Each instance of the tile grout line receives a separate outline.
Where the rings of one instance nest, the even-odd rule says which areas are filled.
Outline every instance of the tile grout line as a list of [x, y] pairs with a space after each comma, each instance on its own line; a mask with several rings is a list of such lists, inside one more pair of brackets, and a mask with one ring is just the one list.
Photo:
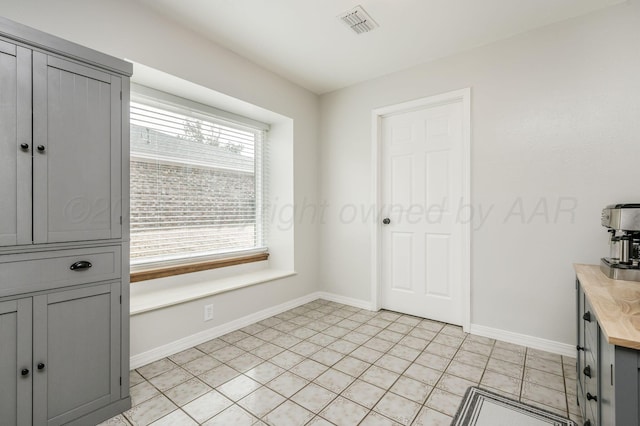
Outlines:
[[522, 402], [522, 397], [524, 390], [525, 376], [527, 368], [527, 364], [529, 348], [525, 348], [525, 354], [523, 362], [522, 379], [521, 377], [520, 391], [519, 402]]
[[[166, 359], [174, 365], [170, 371], [180, 368], [191, 376], [186, 380], [168, 389], [168, 391], [194, 378], [202, 382], [201, 376], [223, 365], [238, 373], [235, 377], [221, 383], [214, 387], [205, 382], [210, 389], [206, 394], [214, 390], [232, 403], [232, 404], [211, 417], [207, 421], [215, 417], [233, 406], [237, 406], [246, 411], [243, 406], [238, 405], [239, 401], [261, 388], [269, 389], [285, 399], [271, 409], [260, 418], [263, 419], [288, 401], [299, 406], [292, 398], [312, 383], [337, 394], [315, 412], [302, 407], [311, 414], [310, 422], [317, 417], [322, 418], [321, 413], [340, 397], [360, 406], [358, 402], [352, 400], [344, 394], [356, 381], [360, 380], [377, 387], [361, 377], [374, 366], [389, 373], [396, 375], [392, 383], [381, 389], [384, 393], [370, 406], [373, 408], [363, 407], [366, 411], [360, 422], [362, 422], [373, 413], [388, 418], [385, 414], [375, 411], [375, 407], [390, 393], [406, 399], [417, 405], [417, 409], [407, 424], [414, 422], [423, 409], [438, 411], [448, 416], [449, 414], [427, 406], [430, 397], [436, 389], [451, 393], [439, 387], [446, 375], [469, 381], [471, 380], [461, 374], [447, 372], [460, 351], [467, 351], [473, 354], [487, 357], [478, 382], [479, 386], [487, 371], [488, 363], [492, 358], [498, 342], [493, 338], [488, 346], [483, 342], [475, 342], [469, 333], [464, 333], [460, 336], [447, 333], [448, 324], [427, 320], [440, 326], [437, 332], [429, 328], [418, 326], [425, 320], [414, 316], [399, 314], [388, 311], [380, 311], [372, 315], [368, 311], [360, 309], [345, 309], [345, 305], [330, 302], [324, 303], [317, 303], [305, 309], [301, 309], [304, 305], [247, 326], [217, 338], [224, 346], [209, 352], [193, 347], [184, 351], [194, 349], [202, 353], [202, 356], [180, 364], [167, 357]], [[415, 380], [404, 373], [413, 365], [417, 365], [427, 368], [431, 368], [415, 361], [425, 354], [442, 358], [448, 361], [441, 367], [434, 370], [440, 374], [432, 386], [420, 380], [423, 386], [431, 387], [420, 403], [398, 394], [391, 390], [403, 376]], [[320, 361], [324, 369], [323, 373], [310, 380], [295, 373], [291, 370], [306, 360], [317, 361], [310, 357], [325, 349], [333, 351], [340, 355], [339, 360], [328, 365]], [[247, 378], [258, 383], [259, 387], [236, 401], [228, 397], [217, 389], [223, 385], [241, 376]], [[284, 336], [298, 341], [290, 345], [286, 342], [282, 342], [286, 347], [275, 344], [281, 351], [275, 355], [270, 355], [266, 351], [265, 358], [252, 352], [272, 342], [256, 337], [260, 333], [267, 330], [273, 330]], [[304, 385], [287, 397], [272, 389], [267, 385], [281, 376], [288, 373], [305, 381]], [[347, 375], [351, 380], [349, 384], [339, 392], [335, 392], [314, 381], [326, 372], [332, 370]], [[254, 368], [268, 362], [284, 370], [264, 383], [257, 381], [246, 374]], [[221, 364], [200, 374], [195, 374], [183, 366], [189, 362], [209, 356]], [[338, 363], [347, 358], [355, 359], [362, 363], [366, 363], [366, 369], [360, 372], [356, 376], [352, 374], [353, 370], [347, 373], [335, 367]], [[248, 369], [238, 370], [228, 363], [247, 354], [256, 357], [259, 362]], [[285, 352], [289, 352], [301, 357], [300, 361], [286, 368], [272, 361], [273, 358]], [[386, 365], [376, 364], [385, 356], [396, 358], [408, 363], [401, 372], [388, 369]], [[242, 353], [223, 362], [216, 358], [211, 354], [228, 347], [238, 348]], [[362, 347], [381, 353], [372, 363], [351, 354]], [[434, 343], [455, 349], [451, 355], [444, 356], [426, 350]], [[321, 348], [304, 355], [291, 349], [305, 342]], [[464, 348], [466, 343], [476, 343], [490, 348], [488, 355]], [[564, 370], [564, 359], [561, 357], [562, 376], [565, 399], [565, 407], [568, 415], [568, 399], [566, 377]], [[180, 410], [187, 404], [201, 397], [202, 395], [180, 406], [141, 375], [142, 379], [147, 382]], [[525, 355], [522, 369], [519, 400], [521, 401], [524, 383], [524, 377], [529, 348], [525, 348]], [[460, 342], [455, 346], [435, 340], [440, 336], [446, 336], [450, 338], [461, 338]], [[388, 348], [379, 351], [380, 346], [364, 346], [375, 338], [388, 343]], [[365, 325], [369, 325], [380, 329], [375, 334], [363, 333], [356, 330]], [[404, 347], [416, 352], [410, 352], [404, 356], [398, 356], [390, 351], [397, 347]], [[428, 338], [420, 337], [410, 334], [419, 328], [434, 334]], [[237, 343], [252, 338], [263, 342], [255, 347], [250, 344], [243, 347]], [[400, 343], [408, 337], [419, 339], [421, 349], [408, 345], [407, 341]], [[319, 344], [309, 339], [321, 335], [333, 339], [327, 343]], [[338, 349], [329, 347], [339, 341], [347, 342], [354, 346]], [[328, 326], [321, 329], [306, 327], [309, 324], [319, 322]], [[388, 323], [382, 327], [370, 323], [376, 319]], [[271, 326], [262, 323], [273, 318], [279, 319], [278, 323], [271, 322]], [[247, 329], [257, 324], [264, 328], [258, 331]], [[331, 330], [332, 335], [324, 332], [333, 327], [344, 329], [345, 333], [340, 330]], [[383, 337], [378, 336], [384, 331], [397, 333]], [[328, 316], [332, 316], [331, 323], [326, 323], [321, 319]], [[405, 317], [414, 319], [410, 323], [400, 321]], [[462, 365], [477, 368], [477, 366], [461, 361]], [[351, 340], [344, 337], [353, 333], [359, 334], [351, 336], [356, 340]], [[223, 338], [233, 333], [238, 333], [230, 339]], [[178, 410], [174, 410], [154, 421], [159, 420]], [[350, 319], [359, 314], [357, 321]], [[384, 314], [394, 315], [393, 320]], [[294, 331], [305, 329], [298, 334]], [[121, 416], [128, 422], [127, 416]], [[339, 325], [349, 320], [350, 323]], [[280, 328], [276, 328], [279, 324], [283, 324]], [[405, 329], [405, 331], [395, 331], [399, 329]], [[312, 312], [318, 313], [308, 316]], [[166, 373], [164, 372], [153, 377]], [[253, 413], [252, 417], [257, 418]]]

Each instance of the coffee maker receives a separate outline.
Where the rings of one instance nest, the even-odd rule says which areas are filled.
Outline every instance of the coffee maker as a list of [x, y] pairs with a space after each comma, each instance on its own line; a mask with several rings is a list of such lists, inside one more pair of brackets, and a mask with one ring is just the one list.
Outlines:
[[603, 226], [607, 227], [610, 234], [610, 253], [609, 257], [602, 258], [600, 268], [603, 273], [609, 278], [623, 280], [640, 281], [640, 204], [617, 204], [608, 206], [602, 210], [601, 222]]

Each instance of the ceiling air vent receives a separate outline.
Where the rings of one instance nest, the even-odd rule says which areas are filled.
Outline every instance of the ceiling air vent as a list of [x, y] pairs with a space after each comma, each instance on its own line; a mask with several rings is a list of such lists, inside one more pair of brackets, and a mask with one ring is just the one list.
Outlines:
[[361, 6], [356, 6], [356, 7], [348, 11], [341, 14], [339, 18], [355, 32], [358, 34], [369, 32], [378, 27], [378, 25], [364, 10]]

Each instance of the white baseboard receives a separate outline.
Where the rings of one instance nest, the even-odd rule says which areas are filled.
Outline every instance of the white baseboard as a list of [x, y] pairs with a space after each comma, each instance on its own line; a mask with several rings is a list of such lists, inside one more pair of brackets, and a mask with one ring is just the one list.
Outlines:
[[254, 323], [310, 302], [322, 297], [318, 291], [304, 296], [257, 312], [198, 333], [193, 334], [167, 344], [139, 354], [130, 357], [130, 368], [134, 369], [195, 346], [228, 333], [242, 328]]
[[576, 357], [576, 352], [575, 346], [546, 339], [527, 335], [508, 331], [489, 327], [475, 324], [471, 324], [470, 333], [481, 336], [495, 339], [536, 349], [550, 352], [570, 357]]
[[[574, 345], [567, 344], [542, 338], [489, 327], [475, 324], [471, 324], [469, 332], [472, 334], [495, 339], [553, 353], [565, 356], [572, 357], [576, 357], [576, 350]], [[348, 297], [327, 292], [317, 292], [318, 297], [327, 300], [368, 310], [375, 310], [372, 302]]]
[[325, 292], [318, 292], [318, 298], [322, 298], [322, 299], [351, 306], [367, 310], [374, 310], [371, 302], [339, 295], [333, 293]]
[[323, 299], [363, 309], [372, 310], [372, 306], [370, 302], [325, 292], [315, 292], [307, 295], [284, 303], [246, 316], [198, 333], [190, 335], [170, 343], [139, 354], [135, 355], [130, 358], [130, 368], [134, 369], [195, 346], [228, 333], [242, 328], [254, 323], [318, 299]]
[[[316, 292], [246, 316], [195, 334], [190, 335], [170, 343], [130, 357], [130, 368], [134, 369], [221, 336], [225, 334], [242, 328], [254, 323], [318, 299], [322, 299], [355, 307], [368, 310], [374, 310], [371, 302], [326, 292]], [[481, 336], [491, 338], [571, 357], [575, 357], [575, 346], [545, 339], [475, 324], [471, 324], [470, 333]]]

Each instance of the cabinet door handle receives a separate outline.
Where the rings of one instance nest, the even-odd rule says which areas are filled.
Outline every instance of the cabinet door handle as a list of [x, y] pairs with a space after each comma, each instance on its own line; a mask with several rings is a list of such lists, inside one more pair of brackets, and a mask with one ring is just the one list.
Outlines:
[[38, 363], [37, 365], [37, 369], [39, 370], [43, 370], [45, 368], [45, 364], [41, 362], [42, 363]]
[[587, 365], [583, 370], [584, 375], [590, 378], [591, 378], [591, 370], [589, 365]]
[[577, 345], [576, 348], [577, 351], [584, 351], [585, 349], [584, 347]]
[[29, 144], [25, 143], [21, 143], [20, 146], [21, 149], [25, 151], [27, 151], [29, 148]]
[[582, 318], [584, 318], [582, 319], [588, 322], [591, 322], [591, 314], [588, 310], [587, 312], [585, 312]]
[[29, 373], [29, 369], [24, 368], [24, 369], [21, 370], [21, 375], [23, 376], [27, 376]]
[[88, 261], [77, 261], [70, 266], [70, 269], [74, 271], [79, 271], [86, 270], [92, 267], [92, 264]]
[[38, 151], [42, 153], [43, 152], [45, 151], [45, 146], [43, 145], [38, 145], [37, 148]]
[[597, 396], [595, 395], [591, 395], [588, 391], [586, 395], [587, 399], [587, 400], [591, 401], [592, 400], [597, 402]]

